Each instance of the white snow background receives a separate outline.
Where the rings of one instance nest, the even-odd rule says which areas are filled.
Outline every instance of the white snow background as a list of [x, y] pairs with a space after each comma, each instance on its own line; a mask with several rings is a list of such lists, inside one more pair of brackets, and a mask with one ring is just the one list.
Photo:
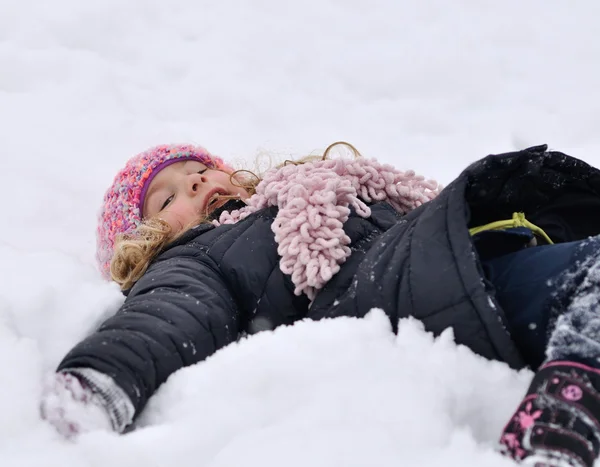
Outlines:
[[483, 156], [543, 143], [593, 163], [600, 162], [600, 41], [597, 30], [599, 1], [519, 0], [343, 0], [169, 0], [0, 0], [0, 259], [0, 463], [1, 467], [52, 466], [312, 466], [511, 466], [492, 449], [499, 433], [527, 386], [532, 373], [510, 371], [505, 365], [486, 361], [453, 343], [450, 332], [435, 340], [412, 321], [403, 322], [396, 337], [381, 312], [374, 311], [367, 319], [301, 323], [238, 342], [206, 361], [175, 374], [152, 399], [135, 432], [122, 436], [93, 432], [72, 443], [63, 440], [37, 416], [42, 377], [54, 369], [67, 350], [123, 301], [116, 287], [103, 282], [94, 266], [95, 218], [104, 190], [128, 157], [154, 144], [193, 141], [228, 159], [252, 161], [261, 152], [297, 156], [321, 150], [335, 140], [349, 140], [365, 154], [449, 183], [468, 163]]

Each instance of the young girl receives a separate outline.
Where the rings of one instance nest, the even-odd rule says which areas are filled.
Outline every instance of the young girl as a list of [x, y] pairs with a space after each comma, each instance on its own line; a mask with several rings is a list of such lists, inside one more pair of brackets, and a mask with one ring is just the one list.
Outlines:
[[237, 172], [203, 149], [190, 146], [157, 146], [131, 159], [106, 193], [98, 231], [98, 258], [103, 274], [119, 283], [127, 297], [120, 310], [68, 353], [42, 395], [41, 415], [67, 437], [99, 428], [121, 432], [132, 423], [155, 391], [175, 371], [198, 362], [246, 334], [271, 329], [306, 318], [363, 317], [375, 306], [386, 311], [395, 330], [399, 319], [410, 316], [422, 320], [427, 330], [437, 334], [453, 326], [456, 341], [485, 357], [502, 361], [515, 368], [530, 367], [537, 370], [529, 391], [500, 437], [502, 452], [528, 465], [591, 466], [600, 448], [600, 321], [598, 311], [597, 238], [588, 238], [600, 233], [600, 171], [580, 161], [542, 146], [485, 158], [473, 164], [440, 193], [436, 183], [364, 158], [308, 161], [267, 171], [260, 184], [245, 172]]

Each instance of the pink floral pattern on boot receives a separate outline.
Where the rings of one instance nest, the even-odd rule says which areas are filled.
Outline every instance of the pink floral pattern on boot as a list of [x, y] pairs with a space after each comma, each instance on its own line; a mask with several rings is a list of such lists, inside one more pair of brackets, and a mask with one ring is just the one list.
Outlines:
[[519, 425], [521, 431], [524, 431], [528, 428], [534, 424], [535, 420], [539, 418], [542, 413], [542, 410], [539, 410], [532, 412], [532, 404], [530, 400], [526, 405], [524, 410], [518, 411], [516, 418]]
[[500, 441], [500, 443], [505, 445], [508, 454], [516, 460], [520, 460], [525, 456], [526, 452], [522, 446], [522, 440], [528, 429], [532, 427], [537, 419], [539, 419], [543, 411], [539, 410], [532, 411], [533, 409], [532, 401], [525, 399], [505, 429]]
[[563, 361], [565, 362], [551, 362], [543, 366], [536, 374], [525, 397], [502, 432], [500, 439], [500, 452], [516, 461], [538, 467], [592, 467], [600, 449], [600, 394], [596, 388], [600, 386], [600, 371], [579, 363]]

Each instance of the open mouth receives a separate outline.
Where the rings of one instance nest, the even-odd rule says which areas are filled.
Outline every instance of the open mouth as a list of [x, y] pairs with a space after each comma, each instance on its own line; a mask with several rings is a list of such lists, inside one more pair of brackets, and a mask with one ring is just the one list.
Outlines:
[[223, 196], [218, 194], [213, 196], [209, 199], [207, 206], [207, 210], [211, 210], [222, 204], [227, 200], [221, 197]]
[[231, 198], [225, 190], [214, 190], [216, 191], [210, 194], [207, 201], [205, 210], [207, 215], [209, 214], [218, 208], [224, 205]]

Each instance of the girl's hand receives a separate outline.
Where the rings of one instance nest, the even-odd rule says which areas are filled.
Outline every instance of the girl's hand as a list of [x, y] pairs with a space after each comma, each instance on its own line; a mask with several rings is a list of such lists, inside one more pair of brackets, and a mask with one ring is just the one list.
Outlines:
[[44, 385], [40, 407], [41, 417], [52, 425], [63, 436], [68, 439], [72, 439], [82, 433], [98, 430], [113, 431], [111, 420], [110, 416], [100, 396], [92, 391], [88, 385], [75, 375], [66, 373], [56, 373], [50, 376]]

